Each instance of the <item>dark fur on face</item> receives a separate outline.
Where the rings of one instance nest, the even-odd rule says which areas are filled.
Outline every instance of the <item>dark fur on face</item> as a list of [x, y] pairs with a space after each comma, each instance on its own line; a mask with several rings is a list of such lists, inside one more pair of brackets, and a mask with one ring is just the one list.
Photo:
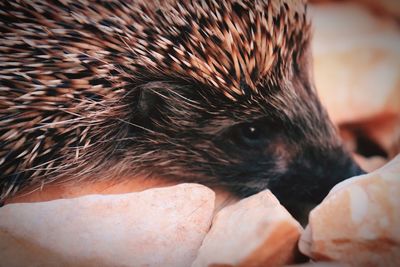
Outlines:
[[129, 174], [161, 177], [178, 181], [197, 182], [213, 187], [222, 187], [242, 197], [270, 188], [293, 213], [301, 203], [318, 203], [334, 184], [359, 172], [338, 139], [336, 132], [320, 103], [313, 87], [309, 54], [310, 29], [303, 1], [194, 1], [184, 0], [142, 3], [142, 1], [117, 1], [89, 3], [82, 1], [28, 1], [0, 3], [0, 55], [3, 65], [0, 70], [0, 195], [3, 200], [25, 188], [34, 188], [70, 177], [78, 181], [98, 176], [109, 180]]

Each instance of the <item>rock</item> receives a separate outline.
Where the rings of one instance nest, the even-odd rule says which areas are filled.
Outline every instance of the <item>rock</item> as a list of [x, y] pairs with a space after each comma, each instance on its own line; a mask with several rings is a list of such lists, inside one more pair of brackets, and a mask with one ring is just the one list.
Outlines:
[[362, 131], [364, 136], [366, 136], [382, 148], [390, 158], [395, 157], [400, 151], [400, 113], [392, 116], [384, 116], [383, 118], [379, 118], [375, 119], [363, 124], [360, 130]]
[[284, 208], [270, 191], [267, 190], [242, 200], [235, 204], [222, 209], [214, 218], [211, 229], [205, 238], [196, 259], [191, 267], [220, 266], [282, 266], [293, 262], [296, 252], [296, 245], [302, 228]]
[[366, 158], [356, 154], [354, 154], [353, 157], [355, 160], [363, 170], [367, 172], [371, 172], [376, 170], [380, 168], [386, 164], [387, 162], [385, 158], [377, 156]]
[[[316, 86], [322, 102], [326, 106], [331, 117], [335, 123], [345, 123], [358, 122], [381, 116], [400, 116], [400, 36], [399, 27], [396, 21], [376, 16], [366, 7], [357, 4], [345, 2], [311, 5], [310, 14], [315, 31], [312, 46], [314, 57], [314, 65]], [[400, 6], [398, 1], [386, 0], [396, 4], [398, 11]], [[379, 3], [382, 1], [364, 0], [371, 2]]]
[[395, 267], [400, 266], [400, 154], [396, 158], [381, 168], [369, 174], [351, 178], [335, 186], [323, 202], [310, 213], [309, 223], [299, 242], [299, 247], [302, 252], [315, 260], [333, 260], [347, 263], [353, 266], [376, 266]]
[[400, 114], [395, 116], [383, 116], [351, 124], [345, 124], [340, 126], [340, 134], [344, 143], [349, 151], [361, 153], [370, 157], [372, 155], [384, 157], [390, 159], [394, 158], [400, 151]]
[[311, 262], [309, 263], [299, 264], [287, 266], [285, 267], [349, 267], [349, 265], [335, 262]]
[[96, 194], [106, 195], [111, 194], [120, 194], [138, 192], [153, 188], [172, 186], [178, 184], [175, 182], [167, 181], [166, 179], [151, 177], [152, 178], [137, 176], [121, 176], [111, 177], [108, 179], [104, 179], [104, 177], [92, 176], [90, 181], [84, 181], [68, 178], [69, 182], [57, 183], [53, 183], [45, 184], [39, 189], [32, 190], [32, 188], [27, 188], [17, 195], [6, 200], [6, 203], [22, 203], [41, 202], [59, 199], [75, 198], [87, 195]]
[[[396, 0], [382, 0], [378, 1], [374, 0], [350, 0], [351, 2], [363, 5], [369, 8], [374, 12], [382, 16], [388, 17], [392, 17], [395, 19], [400, 17], [400, 2]], [[318, 3], [335, 2], [339, 2], [342, 0], [310, 0], [309, 3]]]
[[391, 16], [395, 19], [398, 19], [400, 16], [400, 2], [396, 0], [382, 0], [378, 1], [370, 0], [355, 0], [361, 3], [367, 5], [374, 11], [378, 13], [383, 16]]
[[203, 239], [210, 227], [214, 206], [214, 192], [203, 186], [195, 184], [183, 184], [178, 186], [147, 190], [142, 192], [116, 195], [93, 195], [70, 199], [56, 200], [47, 202], [10, 204], [0, 208], [0, 267], [39, 266], [155, 266], [190, 266], [195, 257]]

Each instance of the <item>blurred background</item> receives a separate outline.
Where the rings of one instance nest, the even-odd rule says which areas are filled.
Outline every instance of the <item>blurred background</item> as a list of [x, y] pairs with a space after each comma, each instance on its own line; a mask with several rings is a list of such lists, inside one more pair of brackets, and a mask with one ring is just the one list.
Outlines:
[[331, 118], [338, 127], [347, 147], [353, 152], [356, 159], [365, 171], [371, 171], [381, 166], [400, 152], [400, 0], [348, 0], [344, 1], [324, 0], [309, 0], [309, 12], [314, 28], [313, 44], [315, 83], [321, 99]]

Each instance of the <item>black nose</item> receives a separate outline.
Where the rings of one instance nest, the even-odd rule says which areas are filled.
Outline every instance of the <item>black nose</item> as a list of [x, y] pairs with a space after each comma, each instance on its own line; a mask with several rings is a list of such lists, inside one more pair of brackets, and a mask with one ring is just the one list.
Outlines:
[[354, 162], [351, 158], [344, 156], [344, 158], [330, 161], [325, 162], [327, 163], [319, 165], [314, 172], [311, 169], [309, 173], [313, 178], [312, 182], [310, 180], [308, 186], [310, 186], [309, 194], [302, 196], [302, 200], [303, 199], [315, 204], [319, 204], [326, 196], [333, 187], [337, 184], [349, 178], [360, 175], [365, 174], [365, 172], [360, 168], [358, 164]]
[[306, 164], [299, 166], [279, 180], [271, 184], [271, 190], [277, 197], [285, 208], [303, 225], [307, 223], [309, 211], [321, 202], [335, 185], [346, 179], [366, 173], [349, 157], [347, 159], [343, 158], [335, 161], [320, 161], [319, 165], [317, 160], [314, 165]]
[[[337, 184], [347, 179], [357, 176], [365, 174], [366, 172], [361, 169], [360, 166], [351, 159], [349, 159], [346, 163], [342, 165], [338, 165], [336, 170], [332, 170], [331, 172], [326, 174], [327, 180], [326, 178], [326, 183], [324, 187], [320, 188], [321, 192], [321, 194], [319, 198], [317, 197], [317, 193], [315, 197], [315, 202], [319, 202], [322, 201], [332, 188]], [[319, 179], [323, 180], [323, 176]]]

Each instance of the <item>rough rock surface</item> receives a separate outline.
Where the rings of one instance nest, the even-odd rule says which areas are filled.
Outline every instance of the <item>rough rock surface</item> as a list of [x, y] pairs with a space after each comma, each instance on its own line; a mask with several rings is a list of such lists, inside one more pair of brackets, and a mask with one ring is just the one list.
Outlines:
[[307, 263], [287, 266], [284, 267], [349, 267], [349, 265], [341, 263], [333, 262], [311, 262]]
[[24, 204], [10, 204], [0, 208], [0, 267], [51, 266], [51, 267], [64, 266], [178, 266], [188, 267], [196, 256], [199, 247], [210, 226], [214, 207], [214, 193], [209, 189], [203, 186], [194, 184], [184, 184], [172, 187], [148, 190], [143, 192], [117, 195], [93, 195], [71, 199]]
[[302, 229], [298, 222], [292, 217], [269, 190], [267, 190], [242, 200], [235, 204], [222, 209], [214, 218], [211, 229], [205, 238], [199, 252], [198, 256], [191, 267], [219, 266], [282, 266], [293, 262], [298, 238]]
[[[380, 1], [372, 0], [348, 0], [346, 1], [351, 2], [359, 4], [367, 7], [376, 13], [380, 15], [384, 15], [386, 17], [391, 17], [396, 18], [400, 17], [400, 1], [396, 0], [378, 0]], [[312, 3], [316, 3], [317, 4], [331, 2], [346, 2], [342, 0], [310, 0], [307, 2]]]
[[384, 158], [379, 156], [377, 156], [366, 158], [356, 154], [354, 154], [353, 157], [355, 160], [359, 165], [365, 172], [371, 172], [376, 170], [384, 166], [387, 162], [388, 161]]
[[315, 82], [322, 102], [326, 106], [331, 117], [336, 123], [345, 123], [366, 120], [378, 116], [400, 115], [400, 40], [399, 27], [396, 21], [376, 16], [367, 8], [355, 3], [340, 2], [320, 5], [313, 5], [310, 11], [315, 31], [312, 47], [314, 56]]
[[395, 267], [400, 266], [400, 155], [380, 169], [368, 174], [352, 178], [341, 183], [334, 187], [324, 201], [310, 213], [309, 224], [302, 235], [299, 245], [301, 251], [315, 260], [333, 260], [348, 263], [354, 266], [376, 266]]

